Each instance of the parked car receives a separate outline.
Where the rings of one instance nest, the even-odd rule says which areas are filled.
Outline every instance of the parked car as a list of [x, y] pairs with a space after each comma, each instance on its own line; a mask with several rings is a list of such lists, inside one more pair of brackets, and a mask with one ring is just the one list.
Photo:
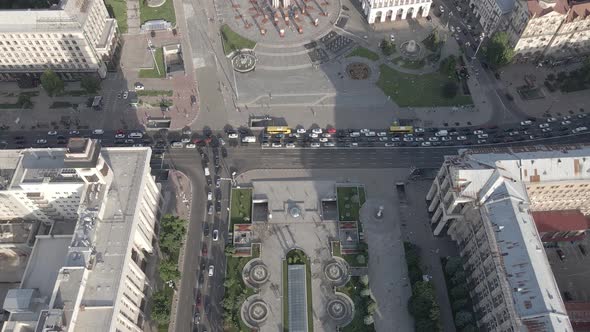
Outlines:
[[57, 131], [53, 130], [52, 131], [48, 131], [47, 135], [52, 136], [53, 136], [57, 135]]
[[213, 241], [218, 241], [219, 235], [219, 233], [217, 229], [215, 229], [214, 231], [213, 229], [212, 237]]
[[201, 255], [203, 256], [207, 256], [208, 252], [207, 246], [204, 242], [202, 245]]
[[566, 257], [565, 256], [564, 252], [560, 249], [557, 249], [556, 252], [558, 256], [560, 259], [560, 260], [564, 261]]
[[134, 85], [135, 90], [144, 90], [145, 88], [143, 84], [139, 82], [136, 82]]
[[212, 277], [214, 274], [214, 265], [210, 265], [209, 268], [208, 273], [209, 277]]

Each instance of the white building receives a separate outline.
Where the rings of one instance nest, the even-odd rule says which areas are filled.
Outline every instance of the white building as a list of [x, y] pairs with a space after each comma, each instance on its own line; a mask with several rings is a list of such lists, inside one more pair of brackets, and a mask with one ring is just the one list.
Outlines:
[[401, 19], [424, 17], [428, 16], [429, 10], [432, 4], [432, 0], [361, 0], [361, 5], [364, 13], [367, 18], [368, 23], [374, 23], [390, 21]]
[[150, 287], [145, 272], [148, 257], [154, 252], [155, 226], [159, 217], [160, 190], [150, 173], [149, 161], [151, 156], [151, 148], [101, 148], [96, 141], [85, 139], [72, 139], [66, 149], [35, 149], [22, 151], [15, 157], [15, 151], [0, 151], [0, 156], [14, 162], [2, 164], [5, 185], [0, 192], [0, 202], [5, 206], [16, 207], [16, 213], [4, 211], [2, 217], [35, 219], [39, 218], [53, 227], [60, 221], [73, 220], [73, 232], [69, 234], [50, 231], [46, 236], [38, 234], [19, 288], [11, 290], [4, 301], [4, 307], [11, 315], [1, 331], [6, 332], [43, 331], [142, 331], [144, 310]]
[[92, 73], [97, 73], [102, 77], [106, 76], [107, 65], [111, 60], [118, 43], [117, 36], [117, 23], [115, 19], [110, 18], [103, 0], [62, 0], [58, 5], [47, 9], [0, 10], [0, 80], [15, 80], [26, 74], [39, 74], [47, 69], [51, 69], [60, 74], [65, 79], [75, 79], [85, 74]]
[[519, 331], [528, 330], [543, 331], [573, 331], [531, 213], [537, 210], [545, 211], [578, 209], [587, 214], [590, 212], [590, 146], [566, 146], [560, 147], [538, 147], [462, 150], [459, 156], [447, 156], [426, 198], [430, 202], [429, 211], [433, 212], [432, 223], [435, 227], [434, 234], [439, 235], [445, 230], [458, 243], [466, 272], [480, 330], [489, 331]]

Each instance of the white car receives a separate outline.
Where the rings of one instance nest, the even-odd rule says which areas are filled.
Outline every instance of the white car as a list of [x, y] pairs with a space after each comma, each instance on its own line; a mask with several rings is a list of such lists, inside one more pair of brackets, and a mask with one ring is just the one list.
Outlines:
[[463, 141], [468, 139], [467, 138], [466, 136], [457, 136], [457, 138], [455, 138], [459, 141]]
[[549, 123], [558, 121], [557, 120], [557, 119], [553, 117], [549, 117], [551, 118], [547, 118], [547, 122]]
[[295, 148], [296, 147], [294, 143], [287, 143], [286, 146], [288, 148]]
[[212, 239], [213, 241], [217, 241], [219, 237], [219, 233], [217, 229], [215, 229], [214, 231], [213, 229], [212, 235]]
[[384, 137], [379, 137], [379, 141], [383, 142], [387, 142], [389, 139], [390, 138]]
[[137, 132], [132, 132], [128, 134], [128, 138], [141, 138], [143, 137], [143, 133]]
[[327, 142], [323, 144], [325, 145], [323, 146], [328, 147], [335, 147], [335, 143], [333, 142]]
[[546, 132], [550, 132], [553, 130], [550, 128], [543, 128], [541, 131], [545, 133]]
[[587, 131], [589, 129], [586, 127], [578, 127], [574, 129], [573, 128], [572, 133], [574, 133], [574, 134]]
[[212, 201], [213, 197], [212, 193], [210, 190], [207, 195], [207, 199], [208, 201]]
[[320, 128], [313, 128], [312, 131], [312, 133], [317, 134], [322, 134], [323, 130]]
[[424, 137], [416, 137], [415, 140], [418, 141], [424, 141]]
[[457, 11], [460, 12], [461, 12], [461, 7], [460, 6], [456, 6]]
[[390, 41], [393, 42], [395, 41], [395, 37], [394, 34], [390, 34]]
[[479, 139], [483, 139], [488, 138], [488, 134], [481, 134], [477, 136]]
[[397, 142], [401, 141], [401, 138], [399, 137], [392, 137], [391, 140], [393, 142]]
[[416, 127], [415, 129], [414, 127], [414, 132], [418, 133], [422, 133], [425, 132], [425, 129], [420, 127]]
[[571, 123], [571, 121], [567, 120], [566, 121], [562, 121], [561, 124], [564, 125], [570, 125]]
[[229, 139], [236, 139], [238, 138], [238, 134], [236, 133], [229, 133], [228, 136]]
[[377, 136], [381, 137], [385, 137], [387, 136], [387, 132], [379, 132], [378, 131]]
[[566, 121], [564, 120], [569, 120], [573, 117], [569, 116], [563, 116], [565, 117], [562, 117], [562, 120]]
[[477, 135], [484, 134], [484, 131], [482, 130], [476, 130], [472, 132], [474, 133], [472, 134]]
[[509, 135], [510, 136], [515, 136], [519, 135], [519, 132], [517, 131], [512, 131], [514, 132], [510, 132]]
[[429, 141], [433, 142], [431, 141], [437, 141], [440, 139], [437, 137], [430, 137], [429, 140]]
[[192, 143], [189, 143], [185, 145], [185, 148], [191, 149], [195, 149], [196, 148], [196, 144]]
[[329, 138], [323, 137], [319, 139], [319, 141], [325, 143], [323, 142], [327, 142], [330, 140], [328, 139]]
[[306, 133], [306, 129], [304, 128], [299, 128], [295, 131], [300, 134]]
[[487, 143], [487, 140], [485, 139], [481, 139], [476, 142], [479, 144], [483, 144]]
[[458, 25], [455, 30], [456, 30], [457, 33], [461, 33], [461, 29]]
[[545, 124], [541, 124], [540, 123], [539, 128], [547, 128], [551, 125], [548, 123], [543, 123]]
[[414, 138], [412, 137], [404, 137], [403, 140], [405, 142], [410, 142], [414, 141]]
[[360, 132], [352, 132], [348, 135], [351, 137], [360, 137]]
[[452, 26], [450, 26], [450, 30], [453, 34], [455, 32], [455, 28]]
[[208, 272], [208, 276], [211, 277], [214, 275], [214, 267], [215, 266], [211, 265], [210, 264]]
[[315, 133], [311, 133], [309, 136], [312, 138], [318, 138], [319, 136], [319, 134]]
[[421, 146], [425, 147], [429, 147], [431, 146], [431, 142], [423, 142], [422, 141]]
[[370, 132], [370, 129], [368, 129], [364, 128], [366, 129], [362, 129], [361, 128], [360, 133], [366, 133]]
[[48, 131], [47, 135], [52, 136], [53, 136], [57, 135], [57, 131], [53, 130], [54, 131]]
[[329, 138], [333, 136], [329, 133], [324, 133], [323, 132], [322, 137], [327, 138]]
[[372, 131], [368, 132], [366, 132], [365, 135], [367, 137], [372, 137], [376, 136], [376, 133]]
[[523, 126], [527, 126], [532, 124], [532, 121], [531, 120], [528, 120], [520, 122], [520, 125]]
[[452, 137], [441, 137], [441, 140], [444, 141], [451, 141], [452, 139]]
[[282, 144], [280, 143], [272, 143], [272, 147], [275, 148], [281, 148], [282, 146]]
[[468, 30], [472, 30], [472, 26], [468, 24], [466, 25]]
[[45, 139], [37, 139], [36, 142], [38, 144], [46, 144], [47, 142], [47, 140]]
[[444, 13], [444, 8], [441, 4], [439, 7], [440, 12], [443, 13]]
[[144, 85], [139, 82], [136, 82], [134, 85], [135, 90], [143, 90], [145, 89]]
[[320, 147], [320, 143], [314, 142], [309, 145], [313, 148], [318, 148]]
[[102, 129], [95, 129], [94, 131], [93, 129], [93, 134], [96, 135], [100, 135], [104, 134], [104, 130]]
[[120, 139], [125, 138], [125, 134], [119, 133], [115, 135], [115, 138]]
[[127, 99], [128, 97], [128, 91], [125, 91], [123, 94], [123, 99]]
[[81, 133], [77, 130], [71, 130], [69, 133], [69, 135], [78, 135]]

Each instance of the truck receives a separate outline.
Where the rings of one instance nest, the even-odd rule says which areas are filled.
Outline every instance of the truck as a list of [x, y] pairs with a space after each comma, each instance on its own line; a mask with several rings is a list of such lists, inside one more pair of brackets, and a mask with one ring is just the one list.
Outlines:
[[242, 137], [242, 142], [245, 143], [255, 143], [256, 141], [256, 137], [254, 136], [246, 136]]
[[446, 130], [440, 130], [434, 134], [436, 135], [434, 136], [441, 137], [445, 137], [449, 135], [449, 132]]

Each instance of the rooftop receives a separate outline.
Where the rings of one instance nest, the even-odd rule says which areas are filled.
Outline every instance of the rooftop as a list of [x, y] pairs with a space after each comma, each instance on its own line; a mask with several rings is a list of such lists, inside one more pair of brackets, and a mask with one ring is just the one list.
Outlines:
[[[4, 33], [17, 32], [37, 32], [41, 33], [48, 32], [73, 32], [80, 31], [80, 27], [84, 24], [88, 16], [89, 9], [93, 2], [98, 0], [61, 0], [57, 5], [49, 7], [33, 8], [23, 8], [21, 5], [14, 9], [6, 10], [0, 10], [0, 31]], [[41, 1], [33, 1], [36, 3], [44, 3]], [[23, 4], [25, 1], [20, 0]]]
[[576, 231], [590, 229], [590, 220], [578, 210], [565, 210], [561, 211], [555, 210], [557, 211], [534, 211], [532, 213], [537, 229], [539, 233], [550, 232]]

